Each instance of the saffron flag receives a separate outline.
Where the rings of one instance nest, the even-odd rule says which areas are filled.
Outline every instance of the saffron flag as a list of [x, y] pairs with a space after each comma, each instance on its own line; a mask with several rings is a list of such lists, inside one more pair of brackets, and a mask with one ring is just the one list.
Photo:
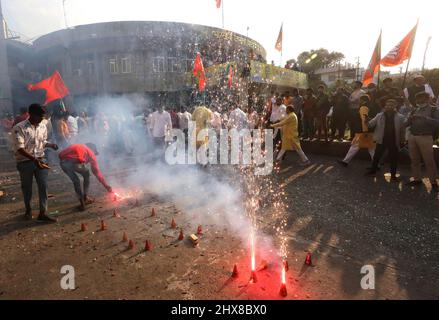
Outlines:
[[230, 64], [229, 66], [228, 79], [228, 84], [229, 88], [231, 88], [233, 84], [233, 78], [234, 74], [233, 65]]
[[415, 26], [398, 45], [393, 48], [381, 61], [381, 65], [388, 67], [396, 66], [402, 64], [406, 60], [411, 58], [413, 46], [415, 40], [418, 24], [418, 22]]
[[279, 33], [278, 38], [275, 45], [275, 49], [281, 52], [282, 50], [283, 34], [283, 24], [282, 22], [281, 28]]
[[363, 77], [363, 84], [366, 86], [371, 83], [372, 83], [375, 75], [376, 74], [380, 71], [381, 51], [381, 47], [382, 33], [380, 33], [380, 35], [376, 44], [372, 57]]
[[29, 91], [40, 90], [46, 90], [46, 98], [44, 104], [45, 105], [53, 101], [63, 98], [69, 94], [69, 91], [64, 82], [61, 76], [57, 70], [53, 74], [53, 75], [48, 78], [41, 81], [35, 84], [29, 84], [27, 88]]
[[221, 7], [221, 0], [216, 0], [216, 7], [219, 8]]
[[194, 65], [194, 70], [193, 72], [195, 77], [198, 78], [198, 82], [199, 92], [201, 92], [204, 90], [206, 83], [206, 77], [205, 72], [200, 53], [198, 51], [197, 54], [196, 59]]

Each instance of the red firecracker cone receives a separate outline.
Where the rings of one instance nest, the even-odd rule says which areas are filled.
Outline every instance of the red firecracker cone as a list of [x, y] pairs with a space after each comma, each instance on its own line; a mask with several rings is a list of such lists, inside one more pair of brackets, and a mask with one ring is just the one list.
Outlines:
[[184, 238], [183, 229], [181, 229], [180, 232], [178, 239], [180, 241], [182, 241]]
[[235, 264], [233, 269], [231, 277], [234, 278], [238, 278], [239, 275], [237, 265]]
[[284, 265], [285, 271], [288, 271], [289, 269], [289, 265], [287, 260], [284, 260]]
[[200, 224], [197, 229], [197, 234], [199, 235], [203, 235], [203, 232], [202, 227]]
[[312, 259], [311, 254], [309, 251], [306, 256], [305, 263], [305, 265], [312, 266]]
[[128, 249], [130, 250], [134, 249], [135, 245], [133, 240], [129, 240]]
[[177, 227], [177, 225], [174, 219], [174, 217], [171, 222], [171, 227], [172, 229], [176, 229]]
[[256, 273], [257, 272], [253, 271], [252, 270], [251, 275], [250, 281], [253, 283], [257, 283], [257, 278]]
[[279, 294], [283, 297], [286, 297], [287, 295], [287, 291], [286, 284], [282, 284], [280, 290]]
[[152, 208], [151, 213], [151, 217], [155, 217], [156, 215], [155, 208]]
[[103, 221], [105, 220], [101, 220], [101, 231], [107, 230], [107, 226], [105, 222]]
[[124, 232], [123, 235], [123, 239], [122, 240], [123, 242], [127, 242], [128, 240], [128, 238], [126, 232]]
[[87, 230], [87, 225], [84, 223], [82, 223], [81, 226], [81, 231], [84, 232]]
[[145, 251], [151, 251], [152, 249], [152, 245], [150, 241], [146, 240], [145, 245]]

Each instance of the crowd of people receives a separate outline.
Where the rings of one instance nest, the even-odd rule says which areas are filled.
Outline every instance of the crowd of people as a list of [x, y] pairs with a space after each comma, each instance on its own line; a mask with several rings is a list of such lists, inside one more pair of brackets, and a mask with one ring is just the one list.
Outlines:
[[[166, 136], [170, 129], [180, 129], [187, 135], [190, 121], [195, 121], [197, 133], [202, 129], [211, 128], [219, 134], [221, 129], [274, 129], [275, 160], [281, 162], [288, 151], [296, 151], [303, 166], [311, 163], [301, 148], [301, 141], [319, 140], [324, 141], [339, 140], [350, 141], [350, 148], [344, 159], [337, 161], [345, 168], [361, 149], [368, 149], [372, 162], [366, 174], [375, 175], [380, 169], [381, 160], [387, 153], [390, 164], [391, 179], [399, 181], [397, 173], [399, 152], [405, 152], [410, 156], [412, 177], [407, 183], [411, 186], [421, 185], [423, 176], [421, 170], [424, 164], [433, 189], [437, 191], [437, 170], [433, 148], [439, 132], [439, 112], [433, 91], [422, 76], [416, 76], [412, 85], [401, 91], [394, 87], [391, 78], [385, 78], [381, 89], [371, 82], [365, 89], [360, 81], [354, 82], [350, 90], [343, 85], [337, 86], [333, 93], [323, 84], [318, 86], [315, 92], [311, 87], [303, 91], [297, 89], [281, 94], [274, 92], [267, 98], [264, 108], [259, 110], [252, 104], [245, 110], [237, 102], [228, 102], [226, 108], [214, 103], [207, 105], [200, 103], [192, 108], [186, 107], [165, 109], [162, 105], [150, 112], [113, 114], [98, 112], [91, 117], [85, 112], [71, 113], [61, 108], [49, 113], [39, 104], [32, 104], [28, 110], [24, 109], [14, 118], [5, 118], [2, 122], [4, 128], [12, 132], [14, 150], [21, 181], [27, 219], [32, 218], [30, 204], [32, 193], [32, 181], [34, 176], [38, 185], [40, 204], [39, 221], [54, 221], [47, 214], [47, 172], [50, 164], [58, 161], [62, 169], [72, 182], [82, 210], [92, 201], [88, 194], [90, 172], [86, 165], [90, 164], [91, 170], [108, 192], [112, 192], [112, 188], [108, 185], [99, 168], [96, 157], [99, 149], [114, 155], [118, 154], [131, 155], [138, 150], [142, 140], [155, 151], [163, 151], [168, 143]], [[83, 177], [84, 182], [81, 189], [79, 176]], [[57, 153], [48, 149], [58, 150], [62, 151]], [[198, 147], [204, 142], [197, 141]]]

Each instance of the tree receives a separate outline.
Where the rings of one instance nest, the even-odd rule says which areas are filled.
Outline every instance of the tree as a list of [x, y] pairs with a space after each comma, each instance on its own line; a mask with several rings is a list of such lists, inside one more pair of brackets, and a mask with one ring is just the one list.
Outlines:
[[334, 67], [345, 58], [344, 54], [336, 51], [330, 52], [327, 49], [322, 48], [315, 50], [305, 51], [298, 55], [297, 61], [301, 68], [304, 73], [313, 74], [317, 70], [321, 68], [330, 67]]

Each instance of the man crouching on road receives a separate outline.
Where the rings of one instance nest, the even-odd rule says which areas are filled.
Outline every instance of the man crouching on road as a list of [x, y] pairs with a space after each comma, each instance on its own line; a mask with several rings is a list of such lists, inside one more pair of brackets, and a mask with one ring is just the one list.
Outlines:
[[33, 177], [35, 176], [38, 188], [39, 200], [39, 215], [37, 219], [40, 222], [55, 222], [57, 221], [47, 215], [47, 202], [48, 198], [47, 187], [48, 170], [49, 166], [46, 165], [44, 160], [45, 152], [45, 148], [51, 148], [57, 151], [58, 145], [47, 142], [47, 127], [41, 123], [45, 114], [44, 108], [38, 104], [32, 104], [28, 108], [29, 118], [15, 125], [13, 129], [13, 136], [15, 147], [15, 155], [17, 163], [17, 168], [20, 175], [21, 185], [25, 206], [25, 220], [32, 220], [32, 211], [31, 206]]
[[[90, 204], [94, 201], [88, 197], [88, 191], [90, 183], [90, 172], [86, 165], [90, 163], [92, 172], [109, 193], [112, 193], [112, 189], [106, 182], [99, 168], [96, 157], [98, 154], [96, 146], [90, 142], [86, 144], [75, 144], [68, 147], [59, 154], [61, 168], [71, 180], [73, 182], [74, 188], [80, 202], [79, 210], [84, 212], [86, 204]], [[82, 175], [83, 179], [83, 191], [81, 188], [80, 182], [78, 174]]]

